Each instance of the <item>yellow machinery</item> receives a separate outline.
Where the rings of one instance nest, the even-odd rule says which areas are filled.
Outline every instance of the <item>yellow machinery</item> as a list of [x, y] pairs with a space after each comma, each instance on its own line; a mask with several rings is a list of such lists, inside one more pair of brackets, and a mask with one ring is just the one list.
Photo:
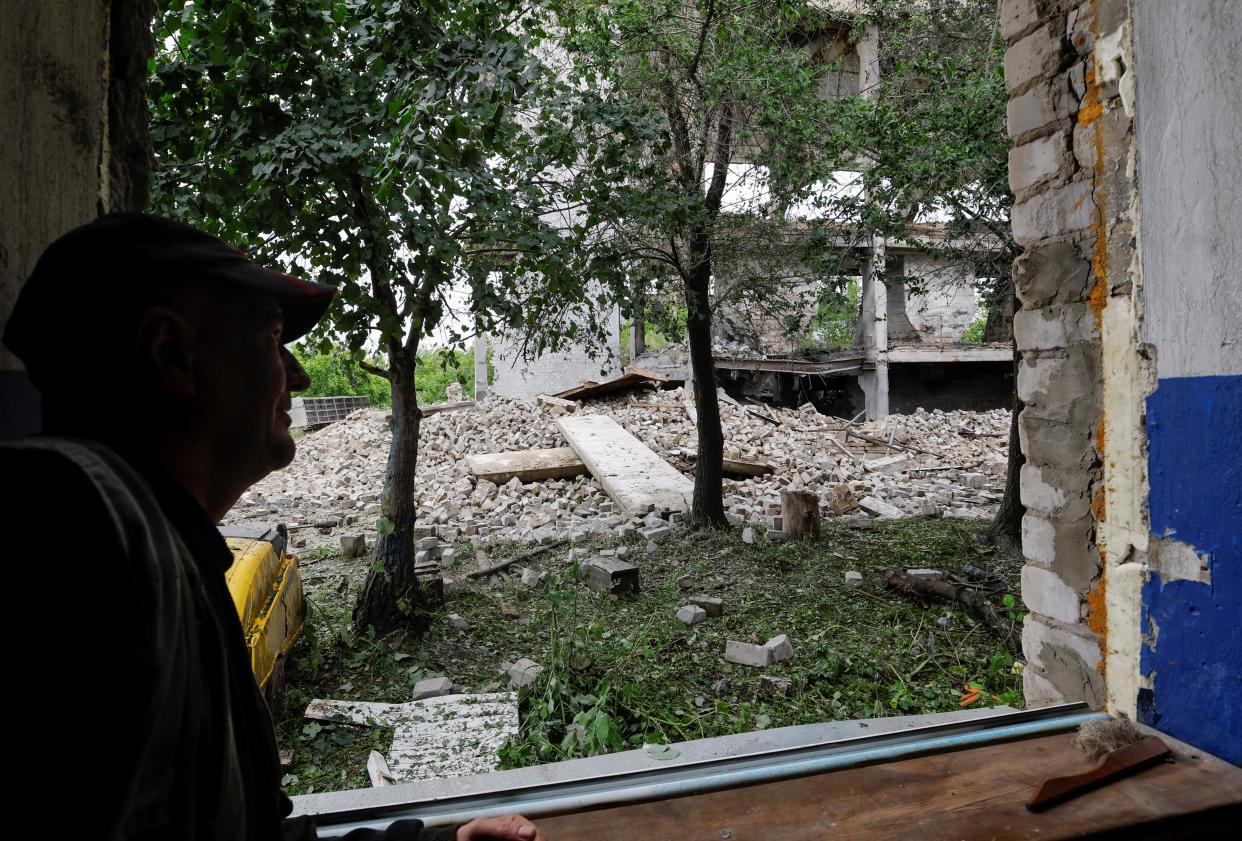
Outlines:
[[227, 586], [233, 598], [243, 629], [254, 675], [273, 709], [279, 706], [284, 687], [284, 661], [286, 655], [302, 631], [304, 618], [303, 592], [299, 566], [296, 557], [285, 553], [287, 534], [283, 524], [271, 529], [242, 530], [238, 529], [221, 530], [233, 555], [233, 565], [225, 572]]

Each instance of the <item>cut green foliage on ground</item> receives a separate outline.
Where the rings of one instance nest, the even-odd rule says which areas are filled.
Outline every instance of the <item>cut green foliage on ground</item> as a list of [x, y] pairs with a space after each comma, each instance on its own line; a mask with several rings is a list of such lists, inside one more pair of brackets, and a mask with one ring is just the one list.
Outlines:
[[[459, 569], [452, 592], [422, 642], [399, 635], [381, 641], [354, 636], [347, 629], [348, 612], [366, 564], [322, 557], [303, 559], [311, 608], [306, 638], [294, 649], [289, 670], [289, 703], [278, 727], [281, 746], [297, 752], [286, 786], [291, 793], [364, 786], [366, 752], [387, 747], [388, 732], [310, 722], [300, 716], [311, 697], [406, 702], [416, 680], [445, 674], [463, 691], [496, 690], [508, 684], [500, 664], [528, 656], [546, 669], [521, 697], [521, 736], [502, 751], [501, 764], [510, 767], [764, 728], [854, 718], [939, 712], [1002, 702], [1020, 706], [1019, 639], [1004, 639], [954, 605], [919, 602], [884, 589], [883, 568], [933, 568], [958, 576], [967, 564], [998, 575], [1008, 590], [992, 598], [1003, 611], [1016, 606], [1020, 561], [973, 542], [977, 522], [913, 519], [876, 523], [874, 530], [853, 530], [829, 521], [819, 542], [745, 544], [740, 532], [682, 534], [647, 554], [642, 544], [630, 544], [630, 559], [640, 568], [641, 593], [613, 598], [586, 589], [565, 545], [521, 563], [553, 577], [535, 590], [521, 584], [519, 566], [504, 580], [471, 580]], [[795, 650], [792, 660], [760, 668], [725, 663], [723, 655], [728, 640], [757, 643], [785, 633]], [[688, 627], [675, 617], [692, 593], [723, 599], [723, 615]], [[527, 547], [499, 546], [488, 549], [493, 564]], [[849, 570], [863, 573], [863, 585], [854, 588], [844, 577]], [[574, 550], [584, 560], [609, 543]], [[454, 629], [448, 614], [463, 617], [470, 629]]]

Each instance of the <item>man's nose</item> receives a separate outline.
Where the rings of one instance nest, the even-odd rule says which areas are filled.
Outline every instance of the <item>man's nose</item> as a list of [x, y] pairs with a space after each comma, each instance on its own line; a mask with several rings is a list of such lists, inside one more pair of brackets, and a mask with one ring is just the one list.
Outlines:
[[286, 371], [287, 387], [290, 392], [303, 392], [311, 386], [311, 380], [308, 374], [293, 354], [286, 348], [281, 348]]

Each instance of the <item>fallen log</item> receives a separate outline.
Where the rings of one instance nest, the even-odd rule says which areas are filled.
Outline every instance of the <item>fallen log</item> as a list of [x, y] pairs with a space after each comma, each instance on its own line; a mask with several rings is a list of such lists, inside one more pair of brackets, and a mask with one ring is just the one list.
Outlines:
[[884, 583], [887, 588], [909, 596], [960, 604], [1004, 638], [1009, 639], [1015, 632], [1015, 624], [1004, 610], [988, 601], [987, 594], [969, 585], [955, 584], [947, 581], [913, 577], [898, 569], [890, 569], [885, 576]]
[[566, 538], [541, 545], [533, 549], [519, 554], [513, 557], [484, 568], [468, 572], [466, 577], [473, 578], [484, 577], [502, 571], [515, 564], [529, 559], [552, 550], [567, 543]]

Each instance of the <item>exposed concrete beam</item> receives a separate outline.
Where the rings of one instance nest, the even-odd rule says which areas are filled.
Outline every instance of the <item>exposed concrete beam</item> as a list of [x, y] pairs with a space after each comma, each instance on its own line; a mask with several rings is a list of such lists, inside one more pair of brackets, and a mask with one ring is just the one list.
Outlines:
[[1005, 348], [972, 348], [927, 346], [929, 347], [893, 347], [888, 350], [887, 357], [889, 363], [943, 363], [966, 362], [1013, 362], [1013, 350]]

